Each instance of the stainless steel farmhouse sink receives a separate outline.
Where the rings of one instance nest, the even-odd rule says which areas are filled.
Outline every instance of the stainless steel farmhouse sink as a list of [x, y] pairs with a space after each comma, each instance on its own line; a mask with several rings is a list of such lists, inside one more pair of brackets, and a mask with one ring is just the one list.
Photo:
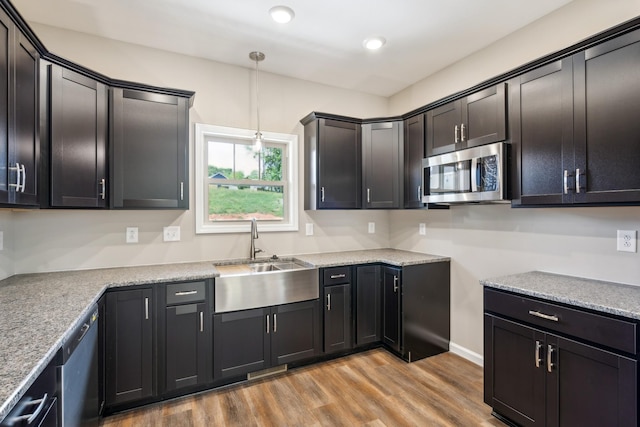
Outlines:
[[293, 260], [279, 260], [264, 262], [249, 261], [215, 266], [221, 276], [215, 278], [215, 302], [214, 307], [215, 313], [219, 313], [284, 304], [315, 299], [319, 298], [319, 277], [317, 268], [307, 266]]

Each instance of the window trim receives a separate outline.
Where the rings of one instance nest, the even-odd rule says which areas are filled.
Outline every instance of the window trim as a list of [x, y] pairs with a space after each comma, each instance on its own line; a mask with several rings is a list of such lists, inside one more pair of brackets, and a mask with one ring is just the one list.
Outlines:
[[[228, 221], [216, 223], [211, 222], [206, 219], [205, 208], [207, 198], [206, 193], [208, 187], [205, 183], [208, 160], [206, 154], [206, 142], [209, 137], [219, 137], [227, 139], [237, 139], [251, 140], [255, 134], [255, 130], [228, 127], [198, 123], [195, 123], [195, 187], [195, 218], [196, 234], [250, 232], [250, 226], [249, 221]], [[263, 139], [267, 142], [274, 142], [286, 145], [288, 154], [286, 159], [287, 175], [285, 179], [289, 192], [284, 194], [289, 197], [285, 202], [285, 219], [274, 223], [273, 220], [258, 221], [260, 232], [298, 231], [299, 227], [298, 220], [298, 135], [269, 132], [262, 131]]]

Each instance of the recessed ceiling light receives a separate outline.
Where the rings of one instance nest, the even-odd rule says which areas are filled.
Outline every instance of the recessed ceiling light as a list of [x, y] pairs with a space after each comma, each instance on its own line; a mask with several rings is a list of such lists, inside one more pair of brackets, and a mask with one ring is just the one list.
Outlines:
[[286, 6], [275, 6], [270, 9], [270, 14], [273, 20], [278, 23], [288, 23], [293, 19], [295, 15], [294, 11], [290, 8]]
[[363, 43], [364, 47], [370, 50], [376, 50], [381, 48], [386, 42], [386, 41], [383, 37], [375, 36], [377, 37], [373, 37], [365, 39]]

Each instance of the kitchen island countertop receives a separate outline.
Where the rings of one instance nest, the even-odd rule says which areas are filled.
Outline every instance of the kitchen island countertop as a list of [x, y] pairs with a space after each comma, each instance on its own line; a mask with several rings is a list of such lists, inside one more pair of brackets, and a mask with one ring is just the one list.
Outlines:
[[[108, 288], [216, 278], [219, 274], [214, 264], [230, 263], [228, 260], [171, 264], [14, 275], [0, 282], [0, 421], [7, 415], [69, 337], [70, 332], [76, 328], [81, 320]], [[353, 251], [297, 255], [292, 257], [316, 268], [371, 263], [383, 263], [399, 266], [445, 261], [450, 261], [445, 257], [391, 249], [374, 249]]]

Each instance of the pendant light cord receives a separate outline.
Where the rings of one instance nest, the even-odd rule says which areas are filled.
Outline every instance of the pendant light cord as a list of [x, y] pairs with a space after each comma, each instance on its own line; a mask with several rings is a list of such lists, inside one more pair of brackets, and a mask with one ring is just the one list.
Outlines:
[[256, 74], [255, 79], [256, 77], [256, 97], [257, 119], [257, 133], [260, 134], [260, 113], [259, 94], [259, 81], [258, 76], [259, 72], [258, 68], [259, 64], [259, 60], [257, 56], [256, 59]]

